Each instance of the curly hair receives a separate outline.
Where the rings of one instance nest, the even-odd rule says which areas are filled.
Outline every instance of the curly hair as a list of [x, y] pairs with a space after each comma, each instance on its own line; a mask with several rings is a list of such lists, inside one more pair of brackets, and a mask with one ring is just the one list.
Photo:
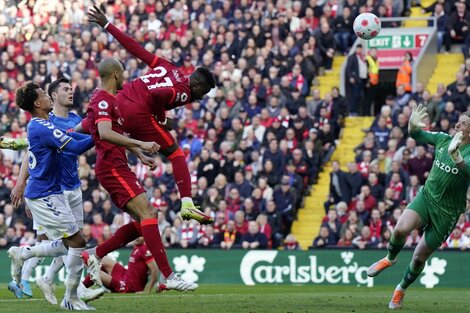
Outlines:
[[38, 94], [37, 90], [41, 87], [35, 83], [31, 81], [30, 81], [25, 84], [25, 85], [21, 87], [16, 90], [15, 100], [18, 107], [29, 112], [32, 112], [34, 108], [34, 103], [37, 99], [38, 98]]

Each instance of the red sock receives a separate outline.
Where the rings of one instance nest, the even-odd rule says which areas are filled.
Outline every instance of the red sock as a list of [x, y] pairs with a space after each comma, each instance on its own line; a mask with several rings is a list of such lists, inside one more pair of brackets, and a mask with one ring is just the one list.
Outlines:
[[191, 197], [191, 177], [189, 171], [188, 166], [186, 162], [184, 153], [182, 149], [178, 148], [175, 152], [168, 157], [172, 164], [173, 170], [173, 175], [179, 191], [181, 197]]
[[91, 279], [90, 275], [87, 275], [83, 281], [83, 285], [87, 288], [88, 288], [94, 285], [94, 283]]
[[141, 227], [143, 236], [148, 249], [152, 254], [157, 264], [159, 269], [165, 278], [169, 277], [173, 272], [169, 264], [166, 253], [161, 238], [158, 227], [158, 222], [156, 218], [152, 218], [148, 219], [141, 220]]
[[141, 236], [142, 235], [140, 227], [138, 223], [133, 222], [122, 226], [116, 231], [114, 235], [100, 245], [97, 246], [96, 251], [96, 255], [98, 258], [102, 258], [111, 252], [116, 250]]

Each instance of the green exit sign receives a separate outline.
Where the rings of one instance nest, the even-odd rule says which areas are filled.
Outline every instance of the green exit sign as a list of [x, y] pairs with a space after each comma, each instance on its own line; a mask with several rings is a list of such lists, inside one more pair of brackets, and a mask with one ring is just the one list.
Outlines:
[[386, 35], [384, 36], [379, 36], [375, 38], [368, 41], [368, 48], [387, 49], [410, 49], [415, 48], [415, 35]]

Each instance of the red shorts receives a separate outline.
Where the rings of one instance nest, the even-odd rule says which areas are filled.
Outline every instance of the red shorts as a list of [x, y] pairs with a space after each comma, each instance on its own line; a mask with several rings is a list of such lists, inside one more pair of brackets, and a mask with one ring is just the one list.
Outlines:
[[111, 276], [111, 283], [109, 287], [110, 287], [111, 292], [120, 293], [125, 293], [129, 292], [129, 291], [127, 287], [126, 282], [125, 276], [126, 278], [127, 269], [117, 262], [113, 267], [112, 269]]
[[132, 138], [143, 141], [151, 142], [155, 142], [163, 148], [169, 147], [175, 143], [175, 140], [172, 134], [164, 127], [158, 123], [148, 107], [144, 104], [137, 104], [131, 100], [124, 96], [118, 96], [119, 106], [119, 111], [123, 119], [123, 127], [126, 133], [129, 133]]
[[122, 166], [117, 168], [113, 168], [106, 172], [96, 173], [97, 178], [101, 185], [107, 190], [111, 197], [113, 203], [121, 209], [125, 211], [126, 205], [129, 201], [145, 191], [135, 175], [128, 166]]

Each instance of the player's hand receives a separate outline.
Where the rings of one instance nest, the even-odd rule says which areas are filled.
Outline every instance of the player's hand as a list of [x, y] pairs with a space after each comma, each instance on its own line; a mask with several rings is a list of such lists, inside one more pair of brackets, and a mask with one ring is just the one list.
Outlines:
[[21, 204], [24, 198], [25, 185], [17, 184], [12, 190], [10, 196], [13, 205], [16, 209]]
[[156, 153], [160, 149], [160, 145], [154, 142], [141, 142], [139, 147], [145, 152], [152, 153]]
[[154, 159], [154, 158], [149, 157], [142, 153], [138, 156], [142, 164], [149, 166], [151, 171], [153, 171], [156, 169], [157, 165]]
[[448, 152], [455, 163], [457, 164], [463, 161], [463, 159], [459, 151], [459, 148], [462, 143], [463, 138], [463, 134], [462, 131], [458, 131], [453, 137], [450, 143], [448, 148]]
[[412, 113], [409, 120], [409, 129], [412, 130], [417, 130], [426, 127], [426, 125], [423, 121], [428, 117], [427, 108], [421, 104], [420, 103], [417, 107], [415, 103], [414, 103], [412, 107]]
[[95, 23], [99, 25], [103, 28], [108, 22], [108, 20], [104, 13], [100, 10], [96, 4], [94, 4], [93, 7], [89, 8], [88, 13], [87, 11], [88, 21], [91, 22]]

